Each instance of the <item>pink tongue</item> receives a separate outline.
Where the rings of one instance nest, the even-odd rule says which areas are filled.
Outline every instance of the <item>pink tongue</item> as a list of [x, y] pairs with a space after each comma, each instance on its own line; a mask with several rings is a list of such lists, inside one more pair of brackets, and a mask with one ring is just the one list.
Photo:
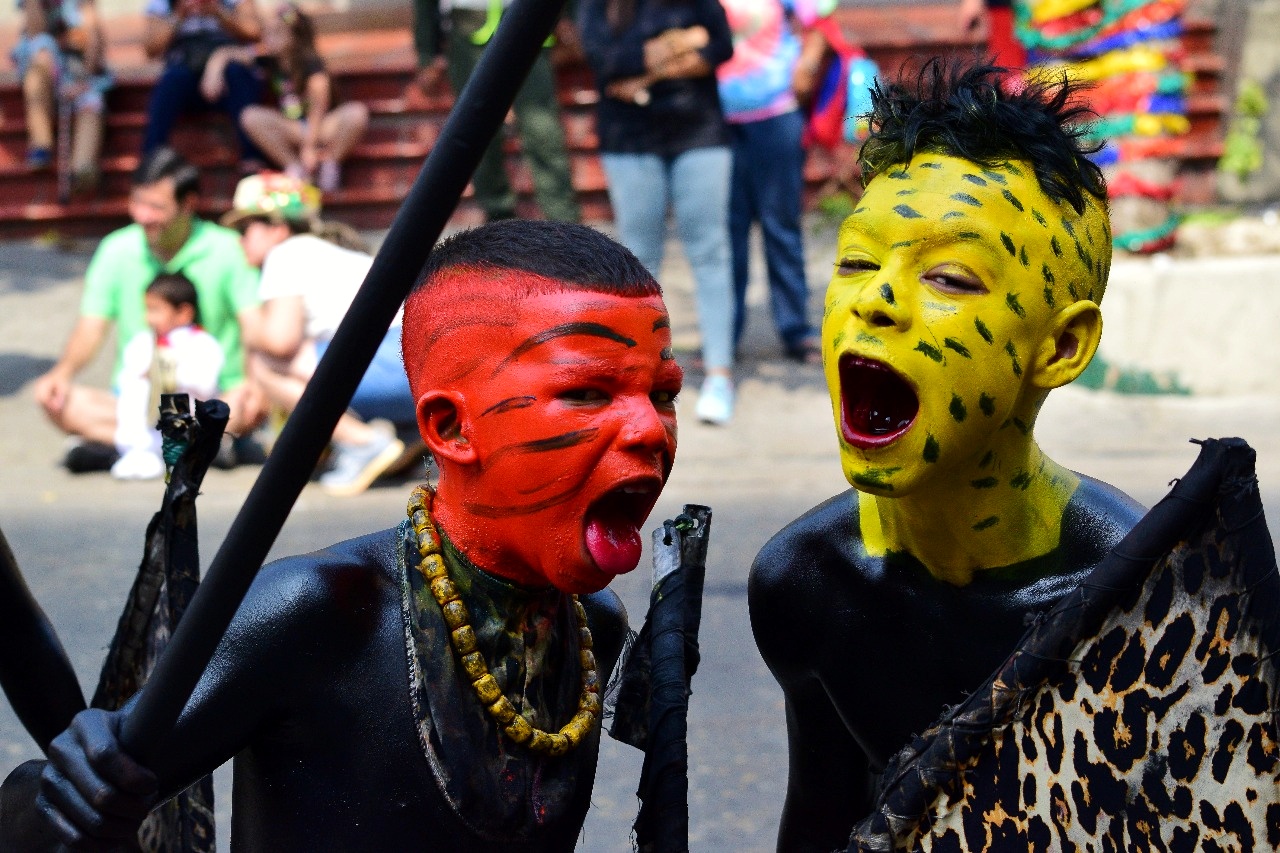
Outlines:
[[640, 560], [642, 549], [640, 533], [633, 525], [619, 518], [594, 516], [587, 523], [585, 537], [587, 549], [600, 571], [610, 575], [621, 575], [634, 569]]

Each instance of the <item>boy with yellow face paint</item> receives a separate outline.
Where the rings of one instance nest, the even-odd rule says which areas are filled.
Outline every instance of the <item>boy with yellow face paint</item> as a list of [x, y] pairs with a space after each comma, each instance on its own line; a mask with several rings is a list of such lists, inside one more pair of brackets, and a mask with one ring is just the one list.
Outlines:
[[873, 91], [872, 134], [860, 153], [867, 190], [840, 230], [835, 273], [828, 290], [822, 328], [824, 362], [845, 477], [854, 488], [811, 510], [768, 542], [751, 569], [750, 604], [756, 643], [785, 693], [791, 769], [777, 849], [795, 851], [843, 849], [853, 825], [871, 810], [878, 772], [895, 752], [986, 679], [1018, 642], [1028, 616], [1047, 609], [1082, 579], [1142, 516], [1142, 507], [1112, 487], [1064, 468], [1044, 455], [1033, 437], [1034, 421], [1049, 391], [1078, 377], [1097, 349], [1111, 251], [1104, 182], [1071, 127], [1086, 111], [1073, 103], [1069, 84], [1032, 83], [1016, 94], [1002, 90], [996, 67], [948, 70], [937, 60], [925, 68], [914, 91], [898, 86]]

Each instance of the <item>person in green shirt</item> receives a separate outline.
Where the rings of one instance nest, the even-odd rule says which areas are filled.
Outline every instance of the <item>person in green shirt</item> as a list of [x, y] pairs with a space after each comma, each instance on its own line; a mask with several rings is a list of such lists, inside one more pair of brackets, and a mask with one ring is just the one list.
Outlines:
[[71, 468], [109, 467], [114, 450], [116, 407], [113, 391], [74, 383], [75, 376], [95, 358], [114, 323], [117, 343], [111, 384], [118, 383], [122, 346], [145, 327], [143, 294], [147, 286], [160, 272], [183, 272], [196, 286], [202, 327], [217, 339], [226, 357], [219, 379], [221, 397], [232, 409], [227, 431], [238, 436], [260, 417], [258, 397], [245, 382], [242, 331], [257, 318], [257, 274], [245, 259], [236, 231], [197, 218], [198, 171], [170, 148], [159, 148], [145, 157], [135, 173], [128, 207], [132, 223], [104, 237], [88, 266], [78, 319], [56, 364], [34, 382], [34, 396], [53, 424], [67, 434], [79, 438], [99, 452], [75, 451], [77, 458], [101, 457], [102, 466], [67, 463]]

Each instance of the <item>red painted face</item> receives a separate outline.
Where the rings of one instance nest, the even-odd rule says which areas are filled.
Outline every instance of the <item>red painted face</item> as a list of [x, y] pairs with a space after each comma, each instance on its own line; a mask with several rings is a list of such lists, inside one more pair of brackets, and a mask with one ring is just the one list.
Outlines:
[[426, 349], [437, 389], [423, 394], [418, 403], [420, 425], [442, 467], [434, 514], [459, 549], [481, 568], [529, 585], [551, 584], [568, 592], [594, 592], [637, 565], [641, 550], [641, 530], [670, 472], [676, 448], [675, 398], [681, 387], [682, 371], [671, 356], [669, 319], [660, 297], [623, 297], [576, 290], [559, 290], [506, 303], [502, 296], [451, 301], [436, 322], [444, 331]]

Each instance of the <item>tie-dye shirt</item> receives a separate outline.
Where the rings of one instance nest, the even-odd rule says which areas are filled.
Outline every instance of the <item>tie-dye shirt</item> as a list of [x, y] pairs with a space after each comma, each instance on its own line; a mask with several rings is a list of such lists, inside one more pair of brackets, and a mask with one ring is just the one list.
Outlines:
[[727, 120], [734, 123], [743, 123], [771, 118], [797, 109], [798, 105], [791, 87], [793, 70], [801, 52], [801, 40], [796, 31], [808, 28], [816, 21], [831, 14], [836, 6], [836, 0], [722, 0], [733, 37], [734, 53], [717, 71], [722, 107]]

